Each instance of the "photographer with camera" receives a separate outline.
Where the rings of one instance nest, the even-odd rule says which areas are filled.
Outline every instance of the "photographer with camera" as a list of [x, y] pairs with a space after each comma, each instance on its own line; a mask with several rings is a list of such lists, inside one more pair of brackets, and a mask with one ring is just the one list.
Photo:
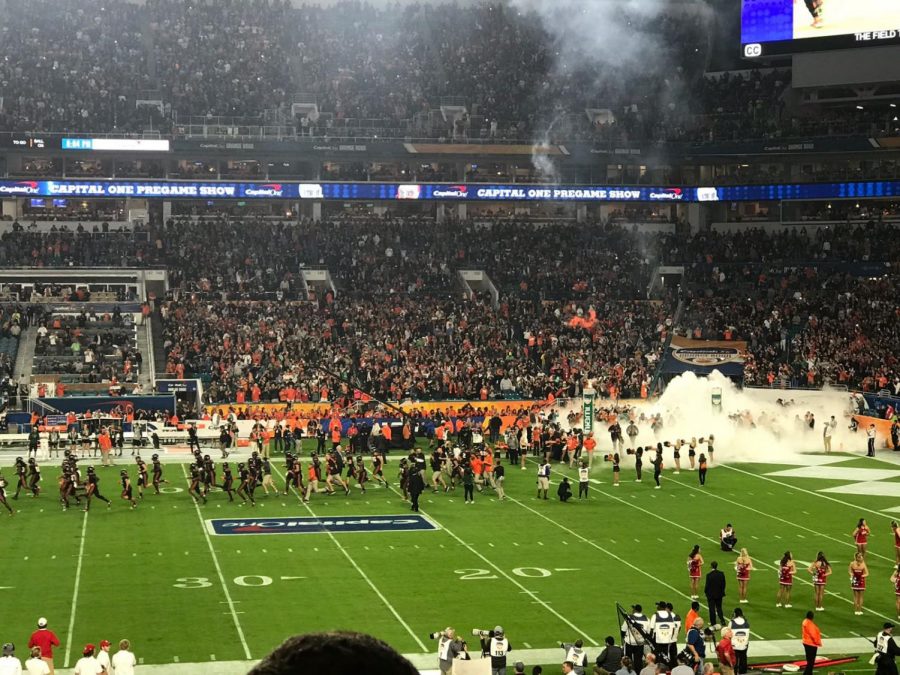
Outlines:
[[506, 675], [507, 661], [507, 654], [513, 650], [504, 634], [503, 628], [498, 625], [492, 631], [488, 631], [476, 629], [473, 630], [473, 635], [480, 638], [483, 656], [489, 656], [491, 660], [491, 671], [492, 675]]
[[573, 672], [577, 675], [584, 675], [588, 662], [587, 654], [583, 648], [583, 641], [579, 639], [572, 643], [559, 642], [559, 646], [566, 651], [565, 661], [573, 663]]
[[433, 640], [438, 640], [437, 652], [439, 663], [439, 670], [442, 675], [447, 675], [452, 672], [453, 664], [453, 660], [460, 654], [464, 652], [464, 644], [456, 636], [454, 629], [450, 626], [441, 631], [431, 633], [429, 637]]

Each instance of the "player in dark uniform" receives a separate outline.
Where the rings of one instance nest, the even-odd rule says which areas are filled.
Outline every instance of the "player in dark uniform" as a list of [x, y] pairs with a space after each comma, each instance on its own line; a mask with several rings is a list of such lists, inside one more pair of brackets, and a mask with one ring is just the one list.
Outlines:
[[334, 483], [335, 478], [344, 490], [346, 495], [349, 495], [349, 485], [346, 484], [341, 475], [341, 467], [334, 452], [330, 452], [326, 454], [326, 495], [335, 495]]
[[142, 459], [140, 455], [137, 455], [135, 459], [137, 467], [138, 481], [137, 483], [138, 487], [138, 494], [140, 499], [143, 499], [143, 494], [144, 488], [149, 486], [149, 481], [146, 463]]
[[14, 515], [14, 511], [8, 503], [6, 494], [7, 482], [5, 478], [0, 474], [0, 502], [9, 512], [10, 516]]
[[99, 478], [96, 474], [93, 467], [88, 467], [87, 472], [87, 479], [85, 495], [86, 501], [84, 508], [85, 512], [89, 511], [91, 500], [94, 496], [95, 497], [107, 503], [107, 508], [111, 508], [111, 502], [99, 493]]
[[302, 482], [300, 477], [301, 467], [299, 462], [289, 451], [285, 457], [286, 462], [285, 467], [286, 471], [285, 484], [283, 495], [287, 495], [292, 487], [297, 494], [301, 499], [303, 495], [302, 488]]
[[120, 481], [122, 489], [120, 496], [123, 500], [129, 501], [132, 509], [136, 508], [137, 504], [133, 497], [133, 492], [132, 483], [127, 471], [123, 469], [120, 472]]
[[250, 501], [251, 505], [255, 507], [255, 502], [252, 493], [249, 489], [251, 478], [250, 472], [244, 463], [238, 463], [239, 485], [236, 491], [238, 495], [242, 498], [243, 502]]
[[356, 480], [363, 494], [366, 492], [365, 485], [369, 478], [368, 471], [361, 455], [356, 457], [356, 461], [354, 463], [352, 456], [349, 459], [348, 480], [348, 486], [349, 484], [349, 478], [352, 477]]
[[189, 468], [189, 493], [195, 500], [195, 502], [202, 500], [204, 504], [207, 503], [207, 499], [200, 489], [200, 484], [202, 480], [202, 470], [196, 463], [192, 463]]
[[211, 487], [217, 487], [216, 482], [216, 473], [215, 464], [211, 459], [209, 455], [204, 455], [201, 471], [202, 480], [204, 487], [203, 492], [204, 496], [209, 494]]
[[258, 452], [254, 450], [247, 462], [248, 479], [246, 487], [246, 491], [252, 503], [255, 491], [260, 481], [262, 469]]
[[151, 458], [152, 462], [152, 484], [157, 495], [160, 494], [160, 484], [169, 482], [162, 479], [163, 473], [163, 469], [158, 454], [154, 453]]
[[[22, 488], [27, 488], [27, 467], [22, 457], [16, 457], [14, 468], [17, 482], [15, 494], [13, 495], [13, 499], [17, 500]], [[28, 459], [33, 460], [33, 457]]]
[[373, 454], [373, 463], [372, 474], [375, 480], [386, 487], [389, 485], [384, 476], [384, 469], [385, 461], [381, 452], [376, 450]]
[[29, 487], [34, 497], [38, 497], [40, 493], [40, 485], [41, 477], [40, 468], [34, 458], [29, 458], [28, 463], [28, 472]]
[[223, 482], [221, 485], [221, 489], [226, 492], [229, 498], [229, 501], [233, 502], [233, 475], [229, 465], [226, 461], [222, 466], [222, 474]]
[[80, 505], [81, 501], [77, 491], [80, 485], [81, 477], [77, 467], [77, 461], [75, 456], [71, 455], [63, 464], [63, 478], [61, 482], [61, 498], [64, 510], [67, 510], [69, 505], [69, 497], [74, 498], [75, 502]]

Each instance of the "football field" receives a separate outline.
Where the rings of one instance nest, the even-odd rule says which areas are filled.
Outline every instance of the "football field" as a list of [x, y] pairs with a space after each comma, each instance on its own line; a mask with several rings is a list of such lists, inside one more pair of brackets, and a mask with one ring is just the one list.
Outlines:
[[[888, 458], [873, 460], [847, 455], [808, 455], [790, 464], [711, 465], [706, 487], [700, 488], [695, 473], [665, 471], [662, 490], [653, 489], [652, 473], [637, 484], [631, 467], [623, 466], [621, 486], [614, 487], [609, 463], [594, 463], [589, 499], [560, 504], [554, 492], [561, 476], [576, 473], [556, 464], [549, 501], [536, 498], [536, 466], [530, 459], [526, 471], [507, 466], [506, 501], [498, 501], [490, 489], [476, 494], [475, 505], [464, 504], [461, 491], [423, 494], [421, 518], [414, 518], [394, 488], [354, 489], [350, 497], [315, 495], [307, 506], [292, 494], [265, 496], [258, 488], [256, 508], [228, 502], [224, 492], [211, 493], [209, 503], [196, 505], [187, 493], [185, 464], [167, 463], [165, 495], [146, 494], [135, 511], [118, 498], [118, 469], [100, 469], [102, 492], [113, 501], [111, 508], [96, 500], [87, 514], [75, 507], [64, 513], [58, 505], [54, 470], [48, 462], [40, 498], [19, 497], [15, 518], [0, 515], [3, 540], [0, 590], [4, 611], [2, 640], [24, 645], [39, 616], [46, 616], [63, 642], [55, 664], [73, 666], [84, 643], [129, 638], [144, 664], [209, 664], [259, 659], [290, 634], [348, 628], [373, 633], [407, 655], [432, 652], [430, 633], [452, 625], [462, 635], [502, 624], [515, 651], [556, 648], [558, 642], [584, 638], [592, 662], [606, 635], [619, 636], [615, 605], [641, 603], [648, 614], [657, 600], [669, 600], [683, 617], [690, 606], [686, 559], [693, 544], [700, 544], [707, 565], [716, 559], [728, 578], [725, 613], [738, 606], [733, 557], [718, 548], [718, 531], [729, 521], [754, 560], [748, 604], [742, 605], [754, 635], [749, 655], [800, 653], [800, 622], [812, 604], [812, 588], [805, 567], [822, 549], [835, 567], [817, 621], [826, 639], [822, 654], [858, 653], [861, 636], [874, 636], [884, 621], [896, 618], [894, 589], [890, 581], [895, 554], [890, 522], [900, 509], [900, 467]], [[850, 535], [861, 516], [873, 529], [867, 559], [870, 570], [864, 616], [854, 616], [847, 568], [855, 549]], [[776, 608], [777, 560], [789, 549], [798, 562], [792, 609]], [[393, 451], [385, 475], [395, 484], [397, 451]], [[283, 488], [283, 461], [276, 457], [276, 483]], [[477, 651], [477, 639], [468, 638], [470, 649]]]

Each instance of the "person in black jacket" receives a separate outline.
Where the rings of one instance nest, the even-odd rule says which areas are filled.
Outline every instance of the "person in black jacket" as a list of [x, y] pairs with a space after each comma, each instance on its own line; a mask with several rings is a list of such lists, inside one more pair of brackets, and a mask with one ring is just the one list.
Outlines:
[[722, 602], [725, 596], [726, 580], [724, 573], [719, 570], [717, 561], [711, 563], [711, 571], [706, 575], [705, 586], [705, 593], [710, 611], [710, 623], [714, 630], [718, 630], [717, 626], [725, 620], [722, 606]]
[[417, 512], [419, 511], [419, 497], [425, 488], [425, 484], [420, 472], [412, 472], [409, 477], [409, 487], [408, 487], [412, 505], [410, 510]]
[[605, 646], [596, 659], [596, 664], [601, 670], [611, 674], [616, 672], [621, 668], [624, 655], [623, 649], [615, 644], [615, 639], [611, 636], [605, 637]]

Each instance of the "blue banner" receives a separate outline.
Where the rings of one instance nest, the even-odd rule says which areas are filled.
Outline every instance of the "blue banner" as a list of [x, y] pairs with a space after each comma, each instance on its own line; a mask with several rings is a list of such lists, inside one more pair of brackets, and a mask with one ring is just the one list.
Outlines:
[[297, 201], [312, 200], [355, 200], [497, 202], [545, 201], [550, 202], [641, 202], [664, 203], [850, 199], [900, 197], [900, 181], [883, 181], [752, 185], [719, 187], [676, 187], [486, 184], [313, 183], [250, 182], [240, 183], [228, 182], [83, 180], [0, 180], [0, 197], [45, 197], [175, 199], [284, 199]]
[[206, 521], [208, 532], [214, 535], [256, 535], [384, 532], [430, 531], [439, 529], [434, 523], [420, 514], [378, 516], [289, 517], [231, 519], [212, 519]]

